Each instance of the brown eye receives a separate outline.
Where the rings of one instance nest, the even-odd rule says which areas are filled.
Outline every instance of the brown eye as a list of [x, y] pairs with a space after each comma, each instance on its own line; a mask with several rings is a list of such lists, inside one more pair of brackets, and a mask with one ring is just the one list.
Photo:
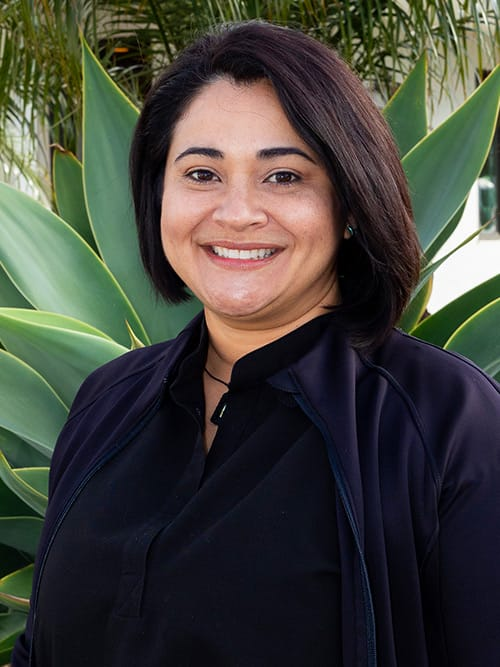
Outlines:
[[197, 169], [188, 173], [188, 178], [198, 182], [210, 182], [216, 178], [215, 174], [209, 170], [203, 169]]
[[287, 171], [281, 171], [275, 173], [268, 177], [269, 182], [278, 184], [283, 185], [288, 185], [293, 183], [299, 180], [299, 177], [295, 174], [291, 172]]

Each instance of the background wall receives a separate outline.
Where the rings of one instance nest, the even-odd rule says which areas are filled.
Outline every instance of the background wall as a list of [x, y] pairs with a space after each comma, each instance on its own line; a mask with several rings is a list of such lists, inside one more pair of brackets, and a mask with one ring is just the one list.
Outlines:
[[[446, 261], [435, 273], [432, 293], [428, 307], [429, 312], [434, 313], [447, 303], [486, 280], [500, 273], [500, 230], [497, 225], [497, 230], [484, 231]], [[465, 94], [470, 95], [476, 86], [477, 61], [471, 56], [467, 83], [465, 90], [457, 86], [449, 96], [443, 96], [436, 82], [429, 94], [431, 126], [435, 127], [461, 104]], [[455, 231], [435, 259], [441, 258], [478, 230], [481, 224], [479, 206], [479, 187], [476, 183], [470, 194], [463, 217]], [[487, 66], [490, 70], [496, 64], [490, 61]], [[498, 188], [499, 179], [497, 174], [496, 184]], [[472, 48], [470, 53], [474, 54]]]

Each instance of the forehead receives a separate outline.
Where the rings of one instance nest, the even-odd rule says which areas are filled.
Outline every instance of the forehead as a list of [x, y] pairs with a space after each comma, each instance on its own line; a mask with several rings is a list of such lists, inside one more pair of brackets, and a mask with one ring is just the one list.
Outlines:
[[291, 142], [295, 145], [305, 148], [305, 143], [290, 123], [271, 83], [266, 80], [261, 80], [251, 83], [239, 83], [226, 79], [218, 79], [205, 85], [188, 105], [175, 127], [172, 137], [172, 148], [186, 149], [185, 144], [195, 145], [208, 140], [226, 144], [234, 143], [247, 144], [253, 141], [256, 145], [284, 145]]

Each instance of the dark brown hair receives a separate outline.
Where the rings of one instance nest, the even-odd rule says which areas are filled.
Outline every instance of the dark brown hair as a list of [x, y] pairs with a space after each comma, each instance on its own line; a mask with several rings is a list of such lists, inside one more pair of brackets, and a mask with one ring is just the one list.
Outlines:
[[174, 129], [180, 117], [203, 86], [221, 76], [239, 83], [250, 83], [264, 78], [271, 82], [290, 122], [298, 134], [321, 159], [329, 174], [340, 205], [341, 219], [356, 229], [354, 238], [342, 242], [336, 262], [343, 303], [336, 308], [339, 320], [357, 347], [372, 347], [381, 341], [398, 321], [418, 278], [420, 254], [406, 181], [395, 144], [386, 123], [360, 81], [335, 52], [301, 32], [261, 22], [254, 21], [222, 26], [200, 38], [180, 54], [158, 79], [147, 97], [134, 134], [130, 159], [131, 180], [142, 259], [155, 287], [169, 301], [175, 303], [189, 298], [189, 293], [166, 259], [162, 248], [160, 222], [164, 169]]

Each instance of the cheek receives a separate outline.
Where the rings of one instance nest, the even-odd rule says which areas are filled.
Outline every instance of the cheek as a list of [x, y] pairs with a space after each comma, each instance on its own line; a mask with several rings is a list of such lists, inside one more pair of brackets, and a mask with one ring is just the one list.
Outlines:
[[305, 245], [309, 246], [314, 254], [321, 255], [334, 255], [339, 245], [342, 234], [342, 229], [336, 216], [336, 212], [329, 202], [320, 203], [316, 202], [316, 207], [309, 209], [309, 215], [304, 217], [299, 224], [302, 228], [300, 234]]
[[172, 220], [166, 211], [162, 211], [161, 223], [161, 239], [163, 252], [167, 260], [177, 274], [180, 275], [179, 256], [181, 249], [181, 245], [175, 235], [175, 227], [172, 227], [167, 220]]
[[330, 254], [336, 254], [338, 248], [343, 236], [343, 225], [340, 219], [338, 208], [335, 204], [329, 202], [324, 205], [323, 214], [319, 221], [317, 234], [317, 238], [325, 244], [324, 251], [326, 254], [330, 248]]
[[182, 236], [182, 231], [184, 227], [185, 219], [185, 209], [183, 217], [183, 208], [176, 203], [175, 198], [164, 193], [162, 204], [160, 226], [161, 224], [161, 234], [162, 242], [165, 252], [170, 248], [174, 242], [179, 240]]
[[180, 216], [178, 210], [175, 208], [170, 200], [168, 206], [163, 205], [160, 226], [161, 224], [161, 241], [164, 254], [168, 262], [172, 268], [185, 284], [191, 287], [192, 279], [192, 270], [195, 265], [193, 260], [191, 238], [189, 223], [189, 219], [184, 216]]
[[170, 240], [170, 231], [166, 222], [167, 218], [167, 211], [162, 206], [162, 210], [160, 224], [160, 230], [162, 246], [165, 254], [167, 255], [169, 248], [168, 248]]

